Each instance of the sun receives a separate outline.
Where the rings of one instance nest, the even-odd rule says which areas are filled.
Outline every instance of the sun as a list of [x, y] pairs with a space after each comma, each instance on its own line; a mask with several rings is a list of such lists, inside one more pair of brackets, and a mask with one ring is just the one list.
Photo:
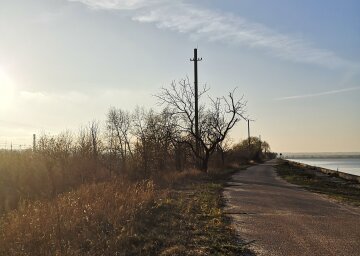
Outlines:
[[10, 107], [13, 101], [15, 92], [15, 88], [14, 83], [10, 76], [7, 73], [1, 66], [0, 69], [0, 110], [5, 110]]

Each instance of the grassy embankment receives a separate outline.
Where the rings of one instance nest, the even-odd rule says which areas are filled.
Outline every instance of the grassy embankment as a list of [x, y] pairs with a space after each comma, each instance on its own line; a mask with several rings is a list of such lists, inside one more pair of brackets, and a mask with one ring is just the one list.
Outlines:
[[299, 185], [313, 192], [324, 194], [329, 196], [337, 200], [357, 206], [360, 206], [360, 184], [355, 182], [346, 180], [341, 178], [336, 175], [328, 175], [320, 173], [317, 176], [315, 173], [309, 172], [299, 167], [290, 164], [285, 161], [280, 161], [278, 166], [276, 166], [277, 173], [283, 178], [287, 181], [294, 184]]
[[232, 171], [228, 170], [209, 175], [194, 171], [175, 173], [156, 179], [133, 183], [117, 180], [88, 185], [84, 185], [73, 191], [61, 194], [52, 200], [23, 203], [20, 208], [5, 215], [0, 221], [0, 255], [179, 255], [240, 255], [246, 251], [231, 228], [229, 219], [223, 214], [222, 207], [223, 201], [221, 194], [224, 183]]

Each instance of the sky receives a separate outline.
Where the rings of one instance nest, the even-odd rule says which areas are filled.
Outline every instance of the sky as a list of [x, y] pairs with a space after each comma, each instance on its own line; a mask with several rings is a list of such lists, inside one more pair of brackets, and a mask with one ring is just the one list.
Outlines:
[[[154, 95], [173, 81], [188, 77], [193, 81], [193, 64], [190, 60], [195, 47], [203, 59], [199, 64], [199, 84], [209, 86], [212, 96], [222, 96], [236, 88], [238, 97], [244, 96], [247, 101], [247, 114], [256, 121], [251, 122], [251, 134], [267, 141], [274, 152], [360, 152], [360, 2], [356, 0], [305, 0], [301, 1], [279, 0], [229, 0], [225, 1], [205, 0], [191, 1], [147, 0], [0, 0], [0, 148], [11, 145], [32, 144], [32, 134], [46, 133], [55, 134], [65, 130], [76, 131], [93, 120], [105, 121], [107, 111], [111, 106], [131, 111], [138, 105], [148, 108], [157, 107]], [[235, 143], [247, 137], [247, 122], [241, 121], [230, 134]]]

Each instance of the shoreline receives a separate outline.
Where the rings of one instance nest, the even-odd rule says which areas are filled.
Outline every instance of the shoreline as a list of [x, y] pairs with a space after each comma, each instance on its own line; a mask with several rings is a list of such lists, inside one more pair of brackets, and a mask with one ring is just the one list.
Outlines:
[[331, 176], [339, 177], [349, 181], [354, 181], [358, 183], [360, 183], [360, 176], [343, 172], [335, 170], [310, 165], [294, 161], [293, 160], [283, 159], [283, 160], [296, 167], [300, 168], [304, 168], [308, 172], [315, 174], [320, 172], [321, 173]]
[[331, 170], [316, 167], [304, 164], [300, 164], [295, 162], [281, 159], [275, 167], [278, 175], [287, 182], [300, 186], [312, 192], [326, 195], [337, 201], [345, 203], [352, 206], [360, 207], [360, 185], [359, 181], [360, 177], [352, 175], [345, 174]]

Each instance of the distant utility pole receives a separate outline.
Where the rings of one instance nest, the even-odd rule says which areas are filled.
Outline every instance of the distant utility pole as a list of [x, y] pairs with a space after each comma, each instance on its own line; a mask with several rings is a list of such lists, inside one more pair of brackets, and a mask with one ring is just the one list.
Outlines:
[[250, 128], [250, 121], [255, 121], [253, 120], [247, 119], [248, 131], [248, 142], [249, 150], [251, 145]]
[[247, 122], [248, 126], [248, 139], [249, 149], [251, 144], [250, 139], [250, 123], [249, 125], [250, 121], [248, 118]]
[[202, 60], [202, 58], [198, 58], [197, 55], [197, 48], [195, 48], [194, 51], [194, 58], [189, 60], [194, 62], [194, 78], [195, 96], [195, 126], [196, 144], [196, 153], [198, 157], [199, 155], [199, 134], [198, 119], [199, 121], [198, 112], [198, 75], [197, 62]]
[[36, 134], [33, 134], [33, 150], [35, 153], [36, 147]]

